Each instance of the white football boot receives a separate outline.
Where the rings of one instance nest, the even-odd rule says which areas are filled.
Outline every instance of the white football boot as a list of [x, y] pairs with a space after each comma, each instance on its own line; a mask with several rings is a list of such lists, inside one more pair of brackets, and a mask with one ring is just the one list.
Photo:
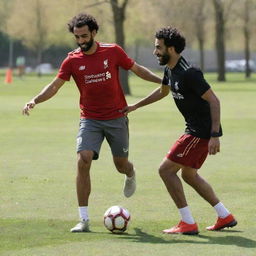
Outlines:
[[78, 232], [90, 232], [89, 225], [89, 220], [83, 221], [85, 220], [81, 221], [74, 227], [69, 231], [71, 232], [75, 232], [73, 233]]
[[123, 192], [126, 198], [127, 197], [131, 197], [134, 193], [136, 189], [136, 180], [135, 169], [134, 171], [134, 175], [132, 177], [128, 177], [125, 175], [124, 187]]

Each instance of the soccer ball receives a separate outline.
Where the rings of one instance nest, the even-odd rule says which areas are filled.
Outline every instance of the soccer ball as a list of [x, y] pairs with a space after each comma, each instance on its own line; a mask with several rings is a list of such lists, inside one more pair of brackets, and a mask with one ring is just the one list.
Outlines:
[[130, 214], [128, 210], [120, 206], [113, 206], [109, 208], [108, 208], [105, 213], [104, 216], [104, 225], [107, 229], [113, 233], [120, 233], [124, 232], [127, 228], [128, 224], [130, 220]]

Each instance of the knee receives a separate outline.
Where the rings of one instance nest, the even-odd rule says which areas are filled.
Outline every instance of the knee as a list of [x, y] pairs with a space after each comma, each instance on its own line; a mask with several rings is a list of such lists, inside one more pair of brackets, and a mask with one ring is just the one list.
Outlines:
[[164, 179], [165, 179], [166, 176], [169, 175], [170, 172], [168, 168], [164, 165], [160, 165], [159, 170], [158, 168], [158, 172], [161, 178]]
[[77, 161], [79, 170], [80, 169], [89, 168], [91, 164], [92, 160], [92, 154], [84, 153], [78, 153], [78, 159]]
[[168, 160], [163, 161], [160, 166], [158, 170], [158, 172], [160, 176], [163, 180], [170, 179], [175, 178], [173, 177], [177, 176], [177, 172], [180, 170], [180, 166], [177, 164], [167, 159]]

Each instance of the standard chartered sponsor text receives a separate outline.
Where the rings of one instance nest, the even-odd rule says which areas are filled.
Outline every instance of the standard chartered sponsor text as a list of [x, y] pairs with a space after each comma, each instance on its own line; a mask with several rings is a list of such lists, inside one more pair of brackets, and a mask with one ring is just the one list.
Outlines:
[[104, 72], [105, 73], [100, 73], [96, 74], [86, 75], [84, 76], [85, 80], [85, 84], [89, 84], [94, 83], [102, 82], [106, 81], [106, 73]]

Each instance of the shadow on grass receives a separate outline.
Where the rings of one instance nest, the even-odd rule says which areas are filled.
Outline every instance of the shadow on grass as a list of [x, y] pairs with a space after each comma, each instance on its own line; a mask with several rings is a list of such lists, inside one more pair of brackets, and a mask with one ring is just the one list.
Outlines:
[[[230, 230], [226, 230], [217, 232], [212, 232], [213, 236], [207, 235], [188, 236], [182, 235], [163, 235], [160, 237], [144, 232], [139, 228], [134, 228], [136, 235], [131, 235], [127, 234], [127, 235], [121, 238], [132, 240], [134, 242], [149, 243], [153, 244], [164, 243], [180, 243], [203, 244], [208, 244], [231, 245], [235, 245], [239, 247], [248, 248], [256, 248], [256, 241], [254, 240], [237, 235], [227, 235], [223, 236], [223, 234], [241, 233], [241, 231]], [[218, 236], [218, 234], [221, 235], [222, 236]]]
[[140, 228], [136, 228], [127, 233], [119, 234], [114, 236], [103, 227], [102, 223], [92, 223], [92, 232], [79, 234], [70, 233], [69, 229], [74, 225], [74, 221], [65, 221], [49, 219], [48, 220], [36, 219], [0, 219], [0, 225], [1, 229], [0, 236], [0, 251], [19, 250], [27, 248], [40, 247], [77, 242], [91, 242], [97, 244], [97, 241], [111, 240], [112, 241], [118, 239], [125, 240], [128, 242], [158, 244], [205, 244], [234, 245], [245, 248], [256, 248], [256, 241], [251, 239], [240, 236], [241, 231], [231, 231], [213, 232], [208, 235], [203, 234], [196, 236], [171, 235], [157, 234], [156, 236], [154, 231], [151, 233], [145, 232]]

